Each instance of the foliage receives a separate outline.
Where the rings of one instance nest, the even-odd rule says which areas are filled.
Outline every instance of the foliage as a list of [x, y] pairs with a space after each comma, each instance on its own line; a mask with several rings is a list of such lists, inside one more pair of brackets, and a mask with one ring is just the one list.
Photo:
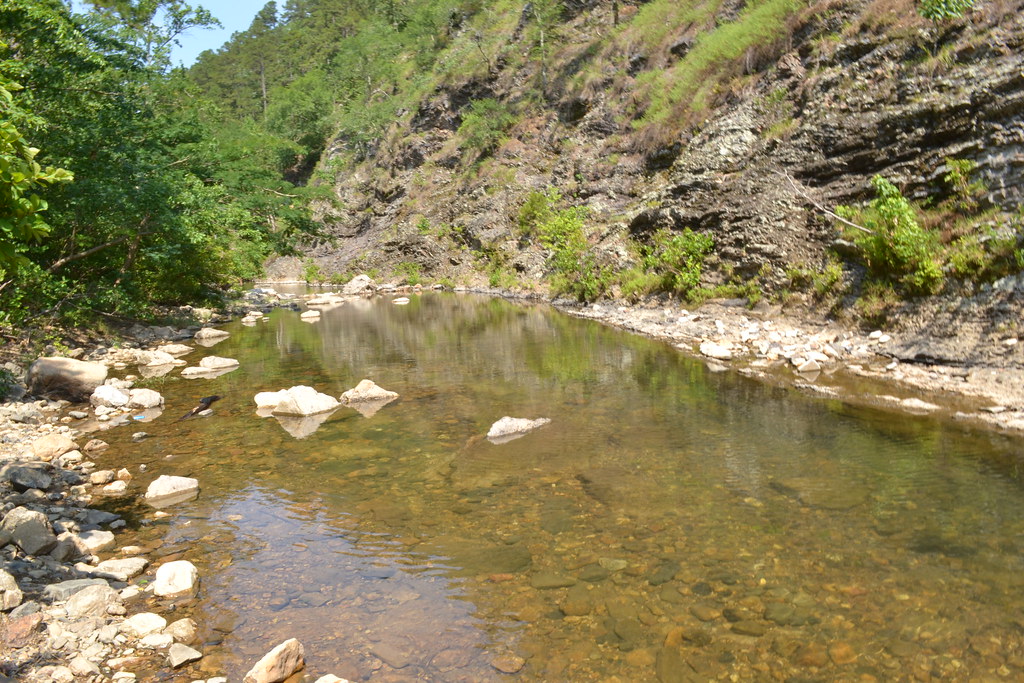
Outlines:
[[319, 265], [311, 259], [304, 259], [302, 275], [304, 281], [308, 283], [320, 283], [325, 279]]
[[961, 17], [974, 7], [974, 0], [920, 0], [918, 7], [918, 11], [921, 16], [934, 22], [938, 22]]
[[420, 264], [409, 261], [398, 264], [395, 269], [396, 274], [402, 277], [406, 284], [413, 285], [422, 284], [422, 278]]
[[47, 202], [36, 193], [47, 185], [71, 181], [74, 175], [63, 169], [50, 167], [42, 168], [35, 159], [40, 150], [30, 146], [12, 122], [16, 118], [25, 118], [28, 112], [16, 111], [12, 91], [19, 90], [20, 86], [0, 76], [0, 142], [0, 275], [31, 263], [22, 254], [30, 243], [40, 241], [50, 233], [50, 227], [40, 214], [47, 209]]
[[879, 279], [893, 282], [910, 295], [934, 294], [942, 285], [938, 237], [922, 228], [912, 205], [891, 182], [876, 174], [871, 181], [877, 196], [863, 212], [842, 206], [837, 207], [837, 213], [844, 218], [858, 223], [868, 229], [870, 233], [859, 232], [854, 237], [871, 275]]
[[11, 371], [6, 368], [0, 368], [0, 401], [6, 400], [6, 399], [14, 388], [18, 385], [17, 379]]
[[803, 266], [794, 266], [789, 268], [786, 273], [792, 287], [797, 290], [810, 289], [819, 298], [824, 298], [835, 291], [843, 276], [843, 270], [842, 263], [834, 256], [830, 255], [823, 267], [814, 269]]
[[945, 163], [947, 171], [943, 178], [945, 182], [950, 185], [953, 192], [956, 209], [961, 212], [970, 212], [977, 211], [979, 207], [979, 196], [985, 189], [984, 183], [979, 180], [972, 180], [971, 176], [977, 168], [977, 163], [969, 159], [946, 158]]
[[498, 147], [504, 140], [508, 130], [516, 121], [515, 116], [509, 111], [505, 105], [492, 98], [486, 98], [470, 102], [458, 131], [468, 149], [476, 150], [483, 155], [488, 154]]
[[517, 224], [521, 235], [527, 238], [534, 237], [538, 226], [552, 217], [553, 208], [562, 198], [560, 191], [554, 187], [549, 187], [545, 192], [533, 191], [529, 193], [520, 208], [517, 217]]

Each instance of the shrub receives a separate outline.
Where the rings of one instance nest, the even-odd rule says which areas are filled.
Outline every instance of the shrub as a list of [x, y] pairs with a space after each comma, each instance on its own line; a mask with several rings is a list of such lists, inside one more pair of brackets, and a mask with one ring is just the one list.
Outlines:
[[407, 284], [412, 285], [420, 284], [422, 280], [419, 264], [414, 262], [404, 262], [397, 265], [395, 269], [396, 274], [402, 276]]
[[875, 278], [896, 283], [908, 294], [919, 295], [935, 293], [942, 286], [942, 273], [939, 261], [939, 245], [937, 236], [921, 227], [911, 204], [892, 183], [877, 174], [871, 181], [877, 196], [863, 212], [842, 206], [837, 207], [837, 213], [844, 218], [858, 223], [872, 232], [855, 234], [854, 241], [859, 247], [871, 275]]
[[921, 0], [918, 9], [919, 14], [925, 18], [934, 22], [938, 22], [961, 17], [969, 10], [973, 8], [974, 0]]
[[302, 275], [304, 280], [308, 283], [317, 283], [322, 282], [324, 278], [320, 268], [312, 259], [308, 259], [304, 262]]
[[504, 141], [506, 132], [516, 122], [516, 117], [509, 111], [505, 105], [492, 98], [478, 99], [470, 103], [458, 131], [468, 148], [477, 150], [483, 155], [491, 152]]

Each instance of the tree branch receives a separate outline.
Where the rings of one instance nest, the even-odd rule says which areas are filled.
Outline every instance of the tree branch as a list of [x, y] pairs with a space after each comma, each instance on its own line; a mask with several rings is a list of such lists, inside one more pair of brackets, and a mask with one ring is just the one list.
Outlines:
[[153, 233], [147, 232], [141, 232], [134, 235], [124, 235], [108, 242], [91, 248], [79, 253], [59, 259], [49, 266], [45, 271], [51, 273], [70, 262], [85, 258], [97, 252], [125, 241], [133, 237], [141, 237]]
[[875, 234], [874, 231], [852, 222], [846, 219], [825, 207], [813, 199], [807, 192], [800, 188], [792, 177], [787, 173], [783, 171], [775, 171], [775, 173], [785, 178], [789, 183], [795, 192], [809, 202], [820, 211], [848, 226], [856, 229], [868, 234]]

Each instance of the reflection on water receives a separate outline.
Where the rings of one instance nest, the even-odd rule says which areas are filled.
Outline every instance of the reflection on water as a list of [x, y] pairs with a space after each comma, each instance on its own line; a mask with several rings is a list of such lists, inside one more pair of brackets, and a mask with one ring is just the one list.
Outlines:
[[[431, 293], [402, 306], [363, 300], [331, 308], [313, 325], [282, 309], [253, 327], [234, 325], [215, 353], [241, 361], [237, 371], [212, 380], [182, 380], [174, 373], [147, 381], [167, 397], [167, 415], [183, 414], [201, 395], [221, 394], [213, 417], [176, 423], [164, 416], [146, 425], [151, 438], [134, 445], [127, 430], [109, 432], [112, 452], [149, 465], [140, 485], [163, 473], [197, 477], [202, 487], [200, 498], [172, 509], [172, 517], [138, 529], [138, 539], [159, 558], [192, 560], [202, 575], [201, 602], [180, 608], [200, 622], [203, 659], [187, 672], [197, 679], [222, 673], [236, 681], [261, 654], [289, 636], [305, 643], [310, 674], [333, 673], [354, 680], [496, 680], [512, 675], [525, 680], [705, 680], [733, 674], [734, 680], [971, 678], [1022, 678], [1024, 495], [1012, 469], [1019, 440], [965, 433], [941, 422], [851, 408], [758, 384], [731, 373], [714, 373], [663, 345], [530, 305]], [[318, 425], [289, 426], [255, 415], [254, 394], [304, 384], [336, 397], [366, 377], [401, 396], [367, 417], [344, 406]], [[492, 422], [503, 416], [551, 418], [550, 425], [498, 446], [483, 438]], [[190, 366], [213, 349], [187, 355]]]

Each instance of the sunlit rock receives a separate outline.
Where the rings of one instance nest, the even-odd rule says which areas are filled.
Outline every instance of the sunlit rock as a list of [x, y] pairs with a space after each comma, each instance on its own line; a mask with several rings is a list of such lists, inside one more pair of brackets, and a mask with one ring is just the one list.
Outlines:
[[186, 560], [167, 562], [157, 569], [153, 586], [153, 591], [156, 596], [165, 597], [193, 596], [198, 591], [199, 579], [198, 570], [192, 563]]
[[311, 387], [299, 385], [286, 390], [284, 398], [273, 408], [272, 415], [301, 416], [313, 415], [333, 410], [341, 404], [331, 396], [318, 392]]
[[0, 532], [5, 532], [9, 534], [8, 538], [12, 541], [28, 555], [35, 555], [48, 552], [58, 543], [57, 538], [46, 516], [40, 512], [22, 507], [17, 507], [7, 512], [0, 524]]
[[161, 394], [154, 390], [145, 388], [138, 388], [129, 390], [129, 401], [127, 405], [128, 409], [146, 409], [158, 407], [164, 405], [164, 399]]
[[304, 667], [304, 648], [298, 640], [293, 638], [285, 641], [274, 648], [260, 659], [244, 677], [244, 683], [279, 683]]
[[66, 453], [77, 449], [78, 445], [69, 437], [64, 434], [53, 433], [38, 438], [32, 442], [31, 449], [33, 455], [37, 460], [49, 461]]
[[[287, 389], [274, 392], [260, 392], [255, 395], [254, 399], [258, 410], [268, 409], [272, 409], [282, 402], [288, 395]], [[267, 415], [270, 414], [268, 410]]]
[[410, 303], [410, 297], [399, 297], [391, 301], [395, 305], [406, 305]]
[[90, 403], [95, 407], [121, 408], [127, 405], [130, 399], [128, 394], [113, 386], [104, 384], [96, 388], [90, 397]]
[[204, 341], [216, 339], [220, 340], [229, 336], [229, 333], [223, 330], [209, 327], [205, 327], [197, 331], [193, 337], [198, 341]]
[[355, 295], [362, 294], [373, 289], [374, 283], [372, 279], [366, 274], [361, 274], [354, 277], [342, 287], [342, 293], [346, 295]]
[[375, 384], [372, 380], [364, 379], [357, 384], [357, 386], [343, 393], [340, 398], [342, 402], [349, 405], [364, 402], [388, 402], [398, 398], [398, 394], [384, 389]]
[[703, 341], [699, 347], [700, 353], [707, 357], [719, 360], [729, 360], [733, 358], [733, 353], [729, 347], [709, 341]]
[[141, 612], [130, 617], [120, 624], [119, 630], [130, 637], [141, 638], [150, 634], [159, 632], [166, 627], [167, 623], [165, 618], [157, 614], [149, 612]]
[[239, 361], [236, 359], [213, 356], [209, 356], [199, 360], [199, 365], [200, 367], [212, 370], [218, 370], [226, 368], [232, 368], [239, 365]]
[[505, 416], [493, 423], [487, 434], [488, 440], [496, 444], [504, 443], [524, 435], [533, 430], [549, 423], [551, 420], [547, 418], [530, 419]]
[[41, 357], [32, 363], [27, 373], [26, 382], [30, 393], [37, 395], [44, 395], [76, 401], [85, 399], [99, 386], [105, 381], [108, 371], [107, 367], [101, 363], [82, 361], [69, 358], [49, 357]]
[[154, 508], [161, 508], [187, 501], [197, 496], [199, 491], [199, 483], [195, 478], [166, 475], [162, 475], [150, 484], [145, 495], [145, 501]]
[[300, 319], [305, 322], [315, 322], [319, 320], [321, 316], [320, 311], [316, 310], [308, 310], [300, 314]]
[[192, 351], [193, 347], [178, 343], [168, 344], [158, 347], [157, 351], [167, 354], [175, 358], [179, 356], [184, 355]]

